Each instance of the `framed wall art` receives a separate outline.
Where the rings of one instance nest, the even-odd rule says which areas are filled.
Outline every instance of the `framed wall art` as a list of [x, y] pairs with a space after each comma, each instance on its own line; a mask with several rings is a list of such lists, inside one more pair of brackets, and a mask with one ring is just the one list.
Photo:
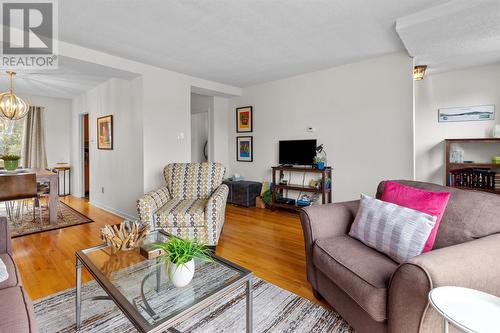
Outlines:
[[244, 162], [253, 162], [253, 137], [251, 136], [240, 136], [236, 138], [237, 160], [237, 161]]
[[97, 137], [98, 141], [97, 144], [97, 148], [101, 150], [113, 150], [113, 115], [109, 115], [97, 118]]
[[461, 122], [476, 121], [480, 121], [495, 120], [495, 105], [480, 105], [478, 106], [457, 107], [445, 108], [440, 108], [438, 111], [438, 122]]
[[244, 106], [246, 107], [241, 107], [236, 109], [236, 121], [237, 131], [238, 133], [251, 132], [253, 131], [253, 110], [252, 106]]

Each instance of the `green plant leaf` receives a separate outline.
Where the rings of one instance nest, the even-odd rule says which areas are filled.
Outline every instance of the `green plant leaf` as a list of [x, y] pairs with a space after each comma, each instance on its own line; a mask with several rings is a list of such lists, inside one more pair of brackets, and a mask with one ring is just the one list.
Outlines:
[[184, 265], [193, 259], [198, 259], [211, 262], [213, 260], [210, 254], [210, 250], [207, 246], [195, 239], [192, 240], [175, 237], [170, 237], [168, 241], [164, 243], [157, 244], [153, 247], [165, 251], [164, 260], [177, 265], [177, 267]]

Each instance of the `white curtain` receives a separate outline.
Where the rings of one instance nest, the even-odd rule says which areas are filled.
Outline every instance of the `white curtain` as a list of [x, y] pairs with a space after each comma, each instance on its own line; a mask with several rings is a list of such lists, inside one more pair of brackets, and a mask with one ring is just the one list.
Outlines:
[[22, 163], [25, 168], [39, 168], [43, 169], [47, 168], [47, 161], [45, 145], [44, 107], [31, 106], [25, 120], [25, 127], [21, 155], [22, 159]]

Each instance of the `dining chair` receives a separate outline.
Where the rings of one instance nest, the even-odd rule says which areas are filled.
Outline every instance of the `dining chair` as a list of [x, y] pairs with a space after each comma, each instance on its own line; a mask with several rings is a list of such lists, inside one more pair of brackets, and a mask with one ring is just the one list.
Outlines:
[[[36, 222], [36, 207], [38, 207], [40, 223], [42, 223], [42, 218], [38, 193], [37, 189], [36, 174], [34, 173], [27, 173], [23, 174], [0, 174], [0, 202], [4, 202], [7, 210], [8, 217], [13, 221], [18, 217], [22, 222], [23, 214], [23, 210], [27, 199], [33, 199], [33, 222]], [[16, 210], [15, 203], [18, 202], [18, 206]], [[20, 203], [17, 201], [22, 200]]]
[[[37, 189], [38, 197], [39, 199], [44, 198], [44, 199], [46, 203], [46, 208], [49, 209], [48, 203], [48, 199], [50, 195], [50, 183], [48, 182], [38, 182], [37, 185]], [[63, 213], [60, 199], [57, 204], [58, 212], [58, 218], [64, 221], [66, 220]], [[42, 209], [42, 205], [40, 201], [40, 209]], [[53, 171], [49, 169], [46, 170], [54, 172]]]

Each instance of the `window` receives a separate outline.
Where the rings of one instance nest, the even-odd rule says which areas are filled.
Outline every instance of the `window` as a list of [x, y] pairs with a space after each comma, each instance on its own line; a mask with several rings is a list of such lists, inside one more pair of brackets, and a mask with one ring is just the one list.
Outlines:
[[12, 121], [4, 118], [0, 118], [0, 155], [21, 155], [21, 150], [22, 140], [24, 128], [24, 120]]

